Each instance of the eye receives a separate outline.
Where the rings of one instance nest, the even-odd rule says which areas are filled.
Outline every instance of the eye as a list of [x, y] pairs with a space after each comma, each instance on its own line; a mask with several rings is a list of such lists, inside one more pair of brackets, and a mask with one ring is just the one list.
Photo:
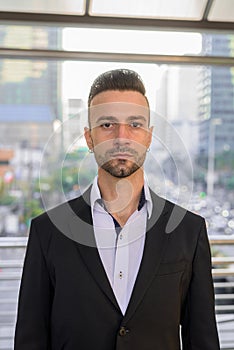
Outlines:
[[138, 128], [142, 127], [142, 124], [139, 122], [131, 122], [130, 125], [132, 128]]
[[113, 127], [114, 125], [114, 123], [107, 122], [100, 125], [100, 126], [105, 129], [109, 129]]

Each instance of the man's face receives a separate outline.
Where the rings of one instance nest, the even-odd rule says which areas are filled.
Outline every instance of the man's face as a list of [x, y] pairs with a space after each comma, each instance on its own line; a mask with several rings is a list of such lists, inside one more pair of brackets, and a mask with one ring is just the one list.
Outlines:
[[151, 142], [152, 132], [152, 128], [149, 128], [149, 110], [147, 102], [145, 98], [141, 93], [134, 91], [120, 91], [110, 90], [102, 92], [95, 96], [91, 102], [89, 114], [90, 120], [90, 129], [85, 129], [85, 135], [88, 147], [94, 151], [95, 158], [99, 167], [106, 171], [113, 176], [120, 178], [129, 176], [143, 166], [147, 150]]

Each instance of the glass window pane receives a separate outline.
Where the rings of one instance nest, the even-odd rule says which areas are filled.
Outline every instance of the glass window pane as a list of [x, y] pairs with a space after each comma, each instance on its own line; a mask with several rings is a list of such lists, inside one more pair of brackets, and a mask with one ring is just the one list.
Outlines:
[[[38, 178], [39, 160], [43, 150], [51, 134], [58, 128], [56, 139], [57, 144], [56, 148], [58, 157], [66, 148], [66, 152], [82, 129], [75, 127], [68, 129], [64, 125], [62, 133], [60, 125], [71, 116], [80, 112], [86, 105], [90, 85], [95, 77], [101, 72], [118, 67], [126, 67], [138, 71], [142, 76], [146, 84], [148, 96], [152, 110], [163, 117], [178, 130], [193, 160], [195, 177], [195, 187], [202, 189], [206, 194], [214, 186], [226, 197], [233, 194], [233, 166], [232, 162], [234, 149], [233, 138], [233, 121], [234, 115], [233, 104], [234, 68], [226, 67], [190, 67], [150, 64], [140, 64], [104, 62], [61, 62], [41, 60], [33, 60], [1, 59], [0, 66], [1, 81], [0, 88], [1, 160], [1, 190], [5, 192], [0, 206], [4, 206], [4, 211], [9, 203], [20, 203], [17, 210], [19, 229], [16, 234], [26, 234], [29, 217], [43, 208], [38, 197]], [[228, 35], [224, 36], [203, 34], [199, 40], [200, 49], [207, 54], [221, 55], [228, 56], [233, 45], [234, 36]], [[207, 176], [210, 150], [210, 129], [215, 132], [215, 177], [208, 190], [208, 183], [211, 177]], [[55, 195], [51, 196], [55, 202], [61, 198], [54, 183], [55, 179], [47, 179], [42, 183], [42, 187]], [[74, 175], [67, 173], [64, 180], [65, 192], [72, 195]], [[1, 38], [10, 38], [9, 41], [14, 44], [11, 26], [1, 26]], [[171, 175], [170, 181], [175, 181], [175, 187], [168, 195], [174, 197], [177, 186], [169, 160], [167, 166], [169, 166], [167, 176]], [[12, 220], [8, 219], [4, 228], [0, 227], [1, 233], [10, 234]], [[176, 149], [176, 143], [169, 131], [165, 131], [166, 142], [175, 145], [171, 148]], [[36, 199], [37, 204], [33, 211], [29, 211], [27, 202]], [[34, 35], [32, 30], [27, 27], [28, 34]], [[230, 229], [227, 222], [225, 228], [229, 233]], [[190, 135], [194, 137], [195, 142], [191, 143]], [[50, 41], [46, 40], [46, 45], [50, 48]], [[80, 44], [76, 48], [87, 49]], [[72, 33], [68, 31], [68, 37], [72, 37]], [[9, 40], [3, 40], [6, 46]], [[41, 37], [45, 38], [45, 31]], [[77, 31], [73, 34], [77, 38]], [[164, 154], [161, 150], [158, 154]], [[229, 199], [232, 206], [233, 201]]]
[[[85, 168], [86, 154], [84, 141], [82, 137], [85, 118], [82, 111], [86, 109], [87, 99], [90, 85], [97, 75], [109, 69], [124, 67], [136, 70], [142, 77], [146, 85], [147, 93], [155, 121], [155, 129], [151, 157], [157, 154], [157, 160], [160, 164], [158, 177], [155, 177], [155, 168], [150, 167], [153, 161], [146, 164], [149, 180], [159, 193], [186, 206], [186, 195], [189, 191], [186, 171], [181, 158], [181, 146], [178, 142], [178, 134], [182, 140], [182, 144], [192, 161], [194, 174], [192, 195], [194, 199], [191, 209], [206, 216], [213, 233], [221, 233], [220, 228], [213, 223], [214, 210], [213, 204], [231, 212], [229, 216], [222, 218], [222, 211], [219, 212], [223, 232], [229, 234], [234, 232], [228, 223], [233, 220], [234, 212], [233, 162], [234, 144], [233, 68], [227, 67], [193, 66], [182, 66], [101, 62], [69, 62], [59, 63], [55, 61], [5, 60], [0, 61], [1, 73], [0, 97], [1, 163], [1, 210], [9, 211], [1, 228], [1, 235], [25, 235], [30, 218], [45, 209], [40, 198], [40, 188], [52, 206], [75, 194], [77, 190], [77, 168], [82, 175], [82, 186], [87, 186], [96, 168]], [[200, 192], [207, 198], [207, 207], [201, 205]], [[77, 156], [83, 162], [81, 168], [77, 167]], [[183, 176], [179, 182], [177, 169], [181, 169]], [[177, 198], [182, 186], [185, 197]], [[209, 166], [211, 159], [215, 159], [213, 170]], [[61, 170], [58, 166], [63, 168], [62, 189], [61, 185]], [[39, 170], [42, 171], [40, 181], [38, 183]], [[68, 163], [65, 162], [66, 157], [71, 157]], [[178, 163], [174, 169], [174, 161]], [[210, 214], [205, 215], [208, 208]], [[10, 211], [14, 207], [14, 214]]]
[[143, 1], [127, 0], [129, 1], [121, 0], [116, 1], [114, 0], [102, 0], [104, 1], [92, 0], [91, 14], [98, 15], [108, 16], [135, 17], [148, 17], [169, 19], [194, 20], [199, 20], [202, 18], [203, 14], [207, 1], [208, 0], [163, 0], [165, 1], [157, 0], [149, 0], [142, 2]]
[[202, 54], [206, 56], [213, 56], [234, 57], [234, 34], [203, 34], [202, 37]]
[[202, 38], [200, 34], [196, 33], [146, 31], [136, 30], [97, 29], [87, 28], [65, 28], [63, 32], [63, 46], [65, 50], [71, 50], [99, 52], [131, 53], [148, 54], [176, 54], [180, 55], [187, 54], [199, 54], [201, 51]]
[[75, 51], [98, 52], [129, 53], [144, 54], [181, 55], [192, 55], [219, 56], [234, 57], [234, 34], [204, 34], [188, 32], [173, 32], [130, 30], [102, 29], [80, 28], [65, 28], [63, 31], [63, 48], [67, 50]]
[[61, 39], [62, 32], [62, 28], [42, 26], [12, 25], [0, 25], [0, 46], [3, 48], [8, 48], [31, 49], [47, 49], [56, 50], [61, 49], [62, 45], [62, 37]]
[[67, 28], [42, 26], [0, 25], [0, 47], [5, 48], [36, 49], [61, 50], [66, 50], [83, 52], [100, 52], [148, 54], [173, 55], [192, 55], [219, 56], [234, 57], [234, 35], [228, 34], [204, 34], [188, 32], [150, 31], [134, 30], [130, 30], [91, 28]]
[[[149, 184], [155, 192], [176, 202], [205, 217], [207, 221], [209, 235], [234, 235], [234, 84], [234, 67], [196, 66], [118, 63], [108, 62], [77, 62], [49, 60], [14, 59], [0, 59], [0, 244], [2, 265], [1, 294], [3, 308], [0, 329], [5, 348], [12, 349], [17, 299], [22, 262], [25, 250], [21, 245], [26, 243], [22, 236], [27, 236], [30, 219], [48, 208], [70, 198], [78, 196], [82, 190], [90, 184], [96, 173], [96, 167], [85, 145], [83, 135], [83, 126], [87, 121], [87, 99], [90, 86], [96, 76], [106, 70], [125, 67], [136, 70], [142, 77], [145, 84], [152, 112], [152, 122], [154, 126], [153, 143], [147, 158], [145, 167]], [[96, 39], [93, 32], [86, 36], [90, 46], [85, 47], [85, 41], [68, 41], [73, 32], [56, 30], [57, 28], [1, 25], [0, 30], [0, 43], [2, 47], [22, 47], [20, 41], [26, 43], [24, 48], [40, 48], [53, 49], [60, 46], [70, 50], [90, 50]], [[233, 56], [234, 35], [222, 35], [198, 34], [198, 48], [202, 54], [210, 55]], [[227, 337], [232, 337], [232, 326], [228, 332], [226, 319], [225, 326], [220, 321], [219, 328], [221, 344], [225, 345]], [[231, 246], [212, 249], [212, 253], [221, 256], [234, 255]], [[160, 41], [159, 37], [150, 38], [155, 47], [161, 46], [162, 53], [168, 52], [163, 41], [172, 42], [166, 36]], [[191, 46], [180, 45], [180, 54], [189, 53]], [[116, 42], [123, 37], [115, 37], [112, 31], [113, 38], [120, 51], [126, 48]], [[190, 185], [191, 175], [187, 166], [191, 162], [193, 170], [192, 191]], [[14, 273], [15, 279], [3, 280], [7, 273]], [[85, 33], [73, 31], [76, 38]], [[138, 52], [135, 43], [131, 48], [132, 52]], [[152, 52], [148, 43], [143, 50]], [[146, 40], [136, 31], [136, 38]], [[107, 52], [107, 48], [99, 42], [101, 49]], [[189, 163], [182, 157], [189, 154]], [[133, 37], [128, 37], [130, 46]], [[186, 152], [181, 154], [181, 146]], [[101, 37], [102, 33], [98, 31], [97, 36]], [[195, 41], [197, 37], [190, 37]]]
[[53, 122], [61, 116], [60, 83], [60, 77], [61, 65], [54, 61], [32, 60], [20, 60], [0, 59], [0, 65], [1, 78], [0, 91], [0, 184], [1, 192], [0, 215], [5, 215], [1, 219], [0, 235], [22, 236], [26, 235], [30, 221], [30, 218], [42, 212], [43, 206], [40, 197], [40, 190], [38, 186], [40, 163], [43, 149], [53, 131]]
[[0, 5], [1, 11], [20, 12], [44, 13], [67, 14], [84, 14], [84, 9], [85, 5], [84, 0], [40, 0], [41, 1], [35, 0], [30, 1], [26, 0], [11, 0], [7, 1], [3, 0], [0, 0]]
[[212, 6], [209, 13], [208, 20], [213, 21], [219, 21], [234, 22], [234, 5], [233, 0], [214, 0], [212, 4]]

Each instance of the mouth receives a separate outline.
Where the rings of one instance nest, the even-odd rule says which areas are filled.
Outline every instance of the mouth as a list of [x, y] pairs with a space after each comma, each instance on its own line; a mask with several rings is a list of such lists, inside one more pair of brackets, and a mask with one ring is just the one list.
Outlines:
[[116, 153], [118, 154], [113, 154], [112, 157], [115, 158], [122, 159], [131, 158], [134, 156], [132, 154], [126, 153]]

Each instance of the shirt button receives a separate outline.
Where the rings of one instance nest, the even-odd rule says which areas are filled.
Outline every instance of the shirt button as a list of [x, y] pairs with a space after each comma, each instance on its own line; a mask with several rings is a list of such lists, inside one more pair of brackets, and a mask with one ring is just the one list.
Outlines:
[[121, 270], [119, 273], [119, 278], [122, 279], [123, 277], [123, 272]]
[[122, 336], [128, 335], [126, 334], [129, 333], [129, 330], [122, 326], [119, 331], [119, 335]]

